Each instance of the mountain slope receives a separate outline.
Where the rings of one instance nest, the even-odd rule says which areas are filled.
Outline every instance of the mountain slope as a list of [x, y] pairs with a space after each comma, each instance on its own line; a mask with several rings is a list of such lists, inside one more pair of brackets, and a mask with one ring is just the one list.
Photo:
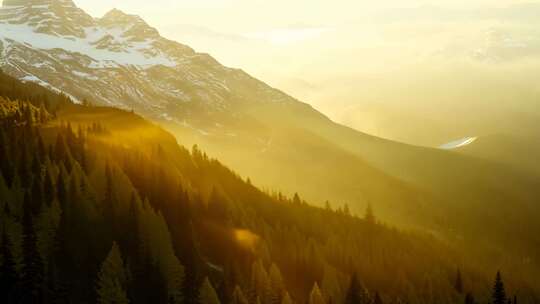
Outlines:
[[533, 174], [540, 175], [540, 165], [537, 161], [535, 156], [540, 153], [540, 139], [536, 136], [532, 134], [524, 134], [520, 135], [510, 134], [493, 134], [495, 135], [484, 136], [480, 138], [473, 145], [461, 147], [458, 152], [465, 154], [499, 163], [505, 164], [519, 170]]
[[[488, 298], [494, 266], [480, 267], [472, 256], [423, 233], [401, 231], [379, 223], [374, 216], [362, 219], [344, 212], [312, 207], [300, 200], [264, 193], [197, 149], [191, 153], [177, 144], [174, 137], [159, 127], [132, 113], [108, 107], [90, 107], [64, 102], [64, 97], [29, 84], [22, 84], [0, 73], [0, 87], [11, 87], [10, 98], [0, 92], [0, 238], [2, 292], [0, 296], [2, 303], [19, 303], [5, 298], [19, 293], [27, 303], [46, 302], [91, 303], [113, 301], [120, 294], [131, 303], [199, 303], [205, 295], [199, 287], [208, 279], [221, 303], [243, 303], [247, 301], [232, 301], [240, 292], [252, 303], [272, 303], [286, 294], [298, 303], [305, 302], [318, 283], [325, 302], [344, 304], [352, 275], [358, 275], [363, 303], [370, 303], [377, 292], [386, 304], [408, 300], [412, 303], [460, 303], [464, 297], [453, 284], [457, 266], [467, 289], [479, 299]], [[509, 292], [519, 289], [521, 303], [533, 303], [535, 291], [517, 275], [504, 268]], [[28, 95], [47, 96], [53, 102], [47, 108], [42, 97], [26, 101]], [[15, 275], [6, 278], [4, 270], [11, 269]], [[11, 268], [10, 258], [19, 266]]]
[[87, 99], [92, 103], [130, 109], [164, 125], [175, 134], [183, 144], [197, 144], [245, 176], [250, 176], [256, 185], [292, 194], [297, 191], [311, 202], [321, 204], [328, 199], [335, 208], [348, 202], [354, 212], [360, 212], [371, 202], [383, 219], [399, 224], [424, 228], [447, 240], [472, 248], [481, 256], [488, 253], [498, 257], [501, 264], [509, 263], [533, 276], [540, 267], [539, 236], [531, 232], [540, 230], [539, 182], [538, 176], [515, 169], [508, 165], [450, 151], [417, 147], [389, 141], [367, 135], [335, 123], [309, 106], [271, 87], [239, 70], [224, 67], [208, 55], [197, 53], [187, 46], [163, 38], [140, 18], [114, 10], [99, 19], [90, 17], [69, 0], [5, 1], [0, 13], [1, 68], [10, 75], [26, 81], [33, 81], [68, 94], [80, 101]]

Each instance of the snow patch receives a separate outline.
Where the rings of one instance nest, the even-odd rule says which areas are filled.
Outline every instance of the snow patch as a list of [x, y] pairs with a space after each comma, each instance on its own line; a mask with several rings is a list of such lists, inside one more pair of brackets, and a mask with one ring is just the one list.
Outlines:
[[[175, 62], [163, 54], [155, 54], [155, 56], [149, 56], [142, 51], [146, 50], [152, 45], [152, 41], [137, 42], [133, 43], [125, 40], [117, 29], [105, 30], [101, 28], [94, 27], [86, 29], [86, 38], [78, 38], [66, 36], [62, 37], [39, 33], [34, 32], [34, 28], [30, 26], [22, 24], [12, 24], [2, 23], [0, 26], [0, 37], [2, 40], [9, 39], [20, 43], [29, 45], [35, 48], [44, 50], [63, 49], [67, 51], [86, 55], [99, 62], [96, 66], [109, 66], [111, 61], [121, 65], [132, 65], [144, 67], [158, 65], [173, 67], [177, 65]], [[121, 51], [114, 51], [106, 49], [98, 49], [93, 44], [100, 38], [108, 35], [112, 36], [115, 42], [121, 42], [124, 47]]]
[[88, 80], [90, 80], [97, 81], [99, 78], [95, 76], [91, 75], [90, 74], [75, 70], [73, 70], [72, 73], [73, 74], [79, 77], [84, 78]]
[[49, 90], [54, 91], [54, 92], [63, 94], [69, 97], [73, 102], [77, 103], [81, 103], [79, 99], [75, 98], [74, 96], [63, 91], [55, 87], [49, 83], [33, 75], [28, 75], [21, 78], [19, 79], [23, 82], [32, 82], [49, 89]]
[[450, 150], [462, 147], [470, 144], [477, 140], [478, 137], [467, 137], [447, 143], [440, 146], [438, 147], [441, 149]]

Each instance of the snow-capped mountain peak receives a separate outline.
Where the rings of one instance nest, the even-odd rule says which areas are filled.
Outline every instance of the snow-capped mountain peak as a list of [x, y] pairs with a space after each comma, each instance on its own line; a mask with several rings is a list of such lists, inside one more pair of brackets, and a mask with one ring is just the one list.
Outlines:
[[128, 38], [133, 41], [143, 41], [146, 39], [156, 39], [160, 37], [159, 32], [154, 28], [150, 26], [140, 17], [136, 15], [129, 15], [117, 9], [113, 9], [107, 13], [101, 18], [97, 20], [99, 26], [109, 29], [117, 28], [123, 30], [123, 36]]
[[80, 9], [70, 0], [5, 0], [0, 11], [0, 21], [5, 23], [14, 24], [25, 25], [37, 33], [41, 33], [58, 36], [71, 36], [81, 38], [85, 37], [84, 27], [92, 26], [94, 22], [93, 18]]
[[3, 2], [3, 6], [5, 7], [12, 6], [10, 7], [19, 6], [33, 6], [54, 5], [75, 6], [74, 2], [71, 0], [4, 0]]
[[[161, 37], [158, 31], [149, 25], [139, 16], [127, 14], [117, 9], [113, 9], [100, 18], [91, 17], [70, 0], [5, 0], [0, 11], [0, 68], [5, 72], [24, 81], [33, 81], [57, 91], [62, 91], [77, 100], [87, 99], [91, 102], [135, 110], [139, 113], [154, 119], [163, 119], [192, 127], [202, 121], [209, 121], [224, 126], [223, 119], [233, 120], [230, 116], [238, 117], [240, 111], [236, 110], [239, 104], [292, 101], [290, 97], [270, 87], [239, 70], [224, 67], [207, 54], [196, 53], [193, 49], [180, 43]], [[197, 118], [195, 115], [214, 116], [213, 120]]]
[[108, 12], [101, 18], [98, 19], [99, 24], [105, 27], [121, 27], [128, 28], [136, 24], [141, 23], [147, 26], [146, 22], [139, 16], [135, 15], [127, 14], [122, 11], [118, 9], [114, 8]]

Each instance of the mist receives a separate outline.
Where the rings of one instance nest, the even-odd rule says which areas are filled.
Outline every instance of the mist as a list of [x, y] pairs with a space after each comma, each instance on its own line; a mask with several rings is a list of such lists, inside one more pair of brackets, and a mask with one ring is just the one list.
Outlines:
[[538, 85], [535, 80], [540, 64], [540, 37], [535, 13], [540, 12], [540, 3], [511, 4], [491, 2], [483, 3], [481, 7], [469, 5], [439, 6], [427, 5], [402, 8], [396, 4], [359, 11], [355, 18], [348, 15], [340, 21], [330, 17], [319, 23], [299, 22], [265, 29], [261, 26], [239, 32], [218, 31], [205, 26], [171, 24], [161, 29], [165, 34], [190, 44], [198, 51], [209, 52], [226, 65], [241, 68], [298, 99], [310, 104], [336, 121], [370, 134], [412, 144], [433, 146], [461, 137], [510, 132], [521, 135], [538, 116]]

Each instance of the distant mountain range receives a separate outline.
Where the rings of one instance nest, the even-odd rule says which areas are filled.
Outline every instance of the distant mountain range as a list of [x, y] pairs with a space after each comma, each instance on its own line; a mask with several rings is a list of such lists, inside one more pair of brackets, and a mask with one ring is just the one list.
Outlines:
[[540, 236], [535, 232], [540, 230], [540, 179], [537, 175], [494, 160], [464, 153], [412, 146], [373, 137], [335, 123], [311, 107], [237, 69], [227, 68], [208, 55], [197, 53], [189, 47], [162, 37], [140, 17], [113, 10], [101, 18], [91, 17], [69, 0], [5, 1], [0, 12], [0, 66], [4, 72], [22, 80], [35, 82], [51, 89], [63, 92], [78, 101], [130, 109], [167, 127], [183, 145], [197, 144], [244, 176], [250, 176], [255, 184], [271, 190], [288, 192], [297, 191], [310, 201], [323, 205], [327, 199], [335, 209], [347, 203], [354, 212], [360, 213], [371, 203], [382, 219], [393, 224], [426, 229], [447, 240], [474, 246], [480, 255], [490, 252], [503, 264], [508, 263], [507, 255], [518, 257], [511, 262], [528, 260], [527, 265], [511, 265], [525, 277], [535, 275], [540, 267]]

